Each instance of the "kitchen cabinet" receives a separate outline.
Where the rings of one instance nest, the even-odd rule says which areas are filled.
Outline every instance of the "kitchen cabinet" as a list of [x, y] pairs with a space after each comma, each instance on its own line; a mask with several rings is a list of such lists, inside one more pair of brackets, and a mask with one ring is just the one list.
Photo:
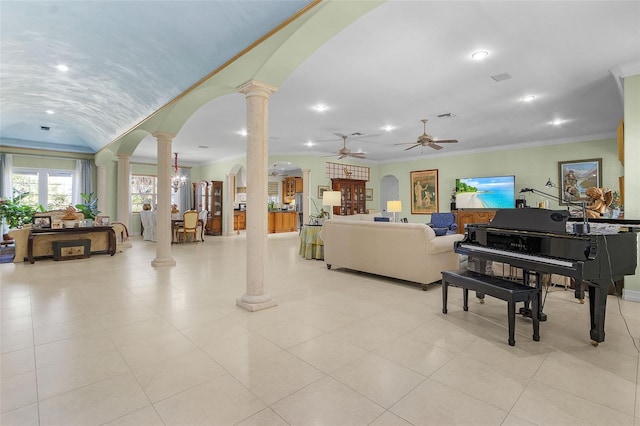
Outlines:
[[268, 233], [272, 233], [291, 232], [297, 231], [297, 221], [298, 213], [294, 211], [289, 212], [268, 212]]
[[303, 179], [299, 177], [285, 177], [282, 183], [282, 190], [283, 202], [286, 204], [291, 203], [295, 198], [295, 194], [303, 192], [303, 184], [302, 186]]
[[332, 179], [332, 190], [341, 192], [341, 206], [333, 207], [333, 215], [351, 215], [355, 214], [366, 213], [366, 208], [365, 187], [367, 181], [363, 180], [347, 179]]
[[238, 230], [237, 231], [246, 229], [246, 211], [236, 210], [234, 212], [234, 230]]

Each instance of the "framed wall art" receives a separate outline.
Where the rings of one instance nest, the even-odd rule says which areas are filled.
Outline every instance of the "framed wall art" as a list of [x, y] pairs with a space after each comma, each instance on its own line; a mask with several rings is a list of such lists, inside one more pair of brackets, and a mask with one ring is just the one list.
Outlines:
[[321, 199], [323, 198], [323, 194], [324, 192], [329, 190], [330, 189], [329, 186], [323, 185], [318, 185], [318, 198]]
[[366, 202], [372, 202], [373, 200], [373, 188], [366, 188], [365, 191], [365, 198]]
[[560, 185], [559, 190], [559, 197], [562, 202], [559, 204], [564, 205], [572, 203], [579, 203], [583, 201], [589, 202], [590, 198], [586, 194], [586, 190], [591, 187], [596, 187], [600, 188], [602, 185], [602, 158], [590, 159], [558, 162], [559, 178]]
[[429, 170], [415, 171], [410, 172], [411, 200], [411, 214], [430, 214], [439, 211], [438, 200], [438, 169]]

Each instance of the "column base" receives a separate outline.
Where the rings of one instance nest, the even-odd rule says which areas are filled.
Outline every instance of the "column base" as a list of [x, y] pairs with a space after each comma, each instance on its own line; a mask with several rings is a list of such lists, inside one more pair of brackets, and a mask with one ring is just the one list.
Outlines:
[[117, 248], [132, 248], [132, 245], [130, 241], [126, 241], [128, 242], [118, 243], [117, 244]]
[[277, 301], [271, 299], [269, 295], [257, 296], [251, 296], [246, 294], [236, 300], [236, 305], [245, 309], [251, 312], [267, 309], [278, 305]]
[[172, 258], [170, 257], [166, 257], [168, 258], [158, 258], [154, 259], [151, 263], [151, 265], [155, 267], [160, 266], [174, 266], [176, 265], [176, 261]]

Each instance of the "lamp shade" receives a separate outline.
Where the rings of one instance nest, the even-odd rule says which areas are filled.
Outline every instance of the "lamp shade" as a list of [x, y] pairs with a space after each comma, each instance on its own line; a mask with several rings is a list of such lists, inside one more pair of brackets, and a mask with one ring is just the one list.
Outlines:
[[390, 212], [396, 213], [397, 212], [401, 212], [402, 210], [402, 204], [400, 200], [394, 200], [390, 201], [387, 201], [387, 211]]
[[322, 202], [324, 206], [341, 206], [341, 192], [339, 191], [324, 191], [323, 196], [323, 200]]

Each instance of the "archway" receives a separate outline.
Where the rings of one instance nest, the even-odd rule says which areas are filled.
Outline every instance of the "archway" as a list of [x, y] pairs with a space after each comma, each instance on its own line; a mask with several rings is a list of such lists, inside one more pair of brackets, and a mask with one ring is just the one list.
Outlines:
[[392, 217], [394, 215], [387, 212], [387, 201], [394, 200], [400, 200], [399, 191], [399, 182], [397, 178], [393, 175], [386, 175], [382, 177], [380, 185], [380, 210], [384, 216]]

